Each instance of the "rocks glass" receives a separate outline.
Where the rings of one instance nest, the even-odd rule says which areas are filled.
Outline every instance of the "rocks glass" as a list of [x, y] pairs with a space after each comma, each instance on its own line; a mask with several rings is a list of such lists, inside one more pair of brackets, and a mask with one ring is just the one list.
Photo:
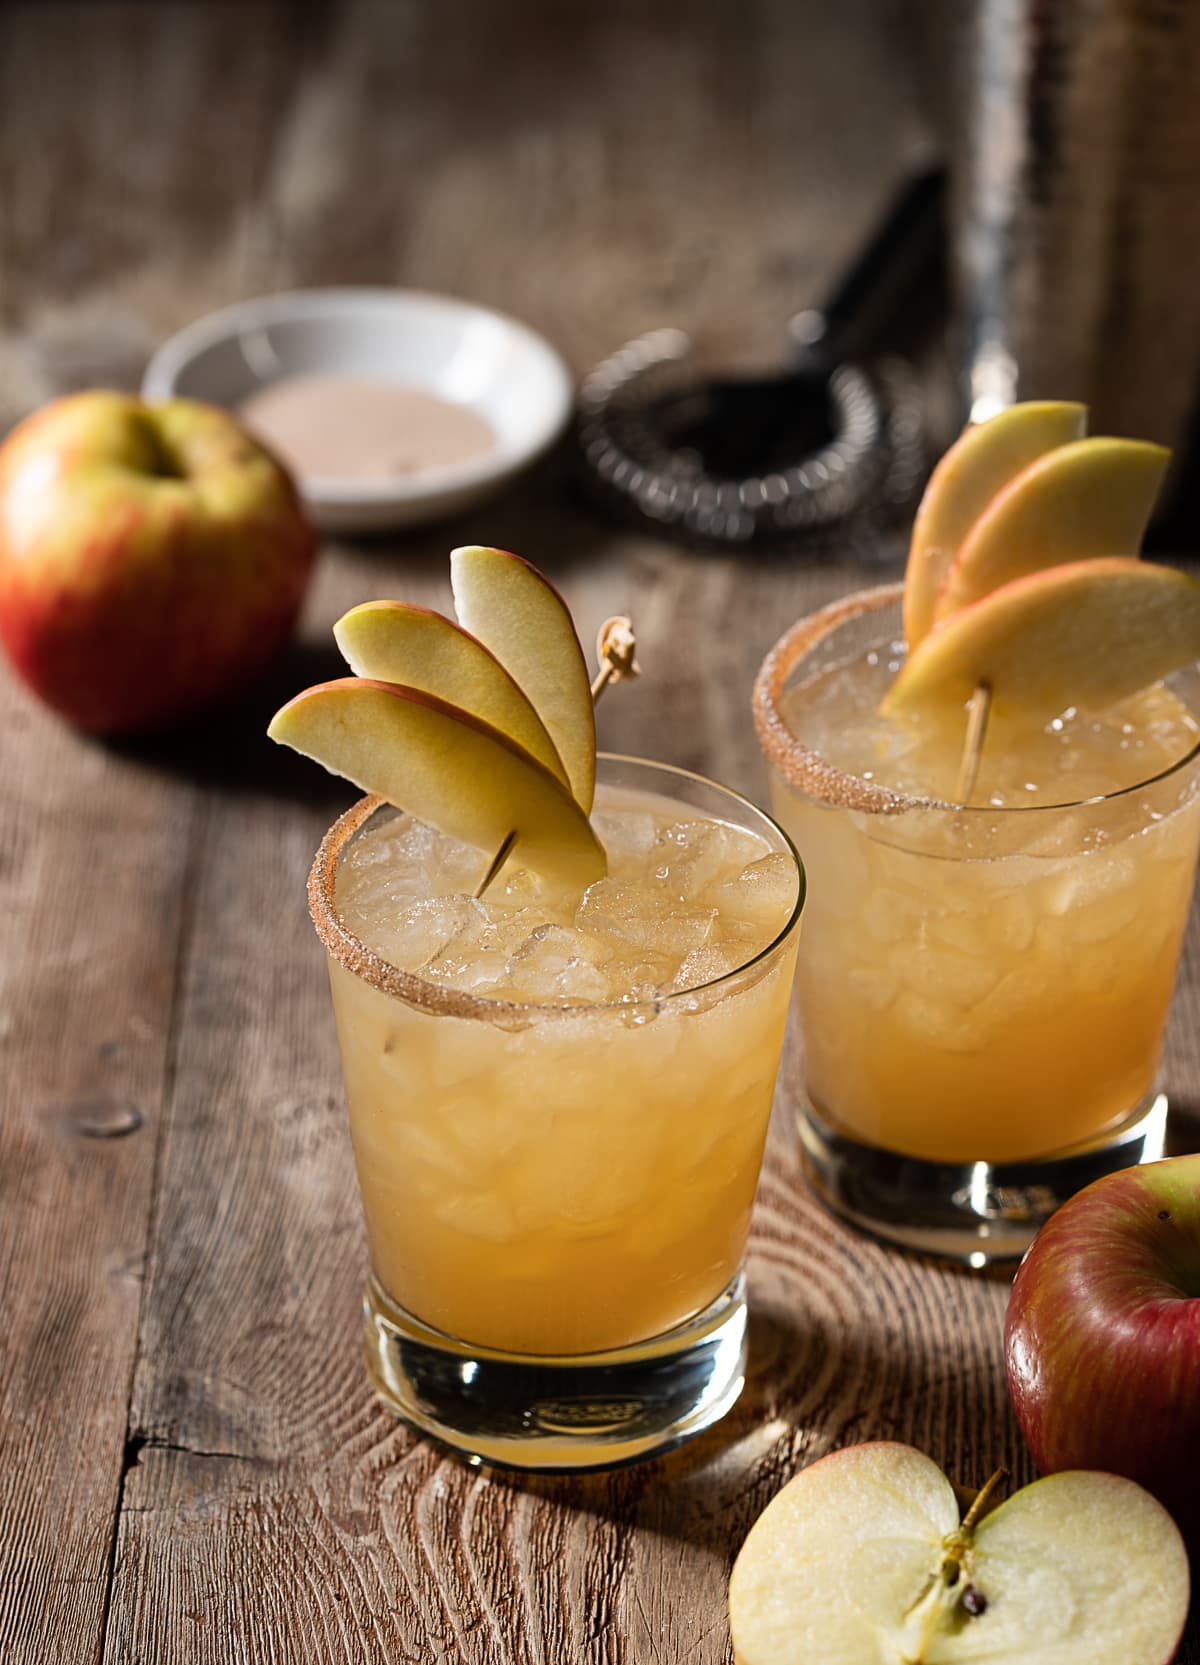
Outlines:
[[392, 966], [350, 931], [338, 907], [338, 867], [357, 841], [400, 812], [367, 798], [338, 820], [321, 846], [310, 879], [310, 903], [329, 966], [371, 1262], [365, 1305], [367, 1366], [377, 1391], [400, 1416], [477, 1460], [538, 1469], [576, 1469], [621, 1462], [663, 1449], [719, 1419], [736, 1399], [743, 1381], [746, 1314], [742, 1262], [787, 1012], [804, 889], [803, 875], [788, 836], [743, 797], [692, 774], [641, 760], [601, 757], [597, 808], [611, 815], [665, 807], [678, 818], [744, 829], [789, 865], [791, 897], [765, 941], [698, 988], [570, 1006], [490, 999]]
[[[774, 809], [800, 850], [811, 884], [796, 984], [806, 1061], [800, 1132], [807, 1171], [821, 1199], [846, 1219], [896, 1243], [981, 1263], [1021, 1253], [1039, 1225], [1067, 1195], [1110, 1169], [1161, 1155], [1166, 1101], [1158, 1086], [1161, 1047], [1200, 840], [1200, 759], [1195, 746], [1173, 766], [1123, 791], [1046, 807], [965, 807], [906, 795], [833, 766], [805, 739], [802, 689], [829, 675], [853, 676], [869, 652], [899, 654], [900, 587], [855, 594], [801, 621], [775, 645], [754, 690], [756, 723], [771, 768]], [[1200, 678], [1190, 669], [1169, 684], [1193, 711], [1200, 710]]]

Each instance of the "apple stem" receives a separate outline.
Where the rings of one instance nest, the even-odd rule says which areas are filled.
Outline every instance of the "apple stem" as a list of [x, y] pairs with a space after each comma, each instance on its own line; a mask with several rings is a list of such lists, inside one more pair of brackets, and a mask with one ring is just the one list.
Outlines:
[[600, 668], [590, 687], [592, 702], [596, 704], [609, 684], [627, 678], [632, 679], [640, 674], [640, 667], [636, 659], [636, 639], [631, 620], [624, 616], [615, 616], [603, 622], [597, 637], [597, 652]]
[[[957, 1585], [965, 1567], [968, 1572], [971, 1541], [976, 1526], [984, 1513], [990, 1506], [995, 1492], [1009, 1477], [1008, 1471], [1001, 1467], [990, 1478], [974, 1498], [958, 1528], [943, 1541], [944, 1554], [940, 1570], [942, 1580], [947, 1589]], [[967, 1589], [973, 1588], [968, 1582]]]
[[993, 1493], [1009, 1479], [1009, 1471], [1001, 1467], [991, 1476], [973, 1500], [959, 1530], [962, 1534], [969, 1535], [974, 1529], [984, 1512], [990, 1505]]
[[474, 894], [475, 899], [480, 899], [495, 879], [512, 849], [517, 837], [515, 828], [507, 834]]
[[981, 683], [976, 686], [969, 703], [968, 720], [955, 794], [957, 803], [966, 805], [973, 793], [979, 772], [990, 711], [992, 692], [989, 684]]

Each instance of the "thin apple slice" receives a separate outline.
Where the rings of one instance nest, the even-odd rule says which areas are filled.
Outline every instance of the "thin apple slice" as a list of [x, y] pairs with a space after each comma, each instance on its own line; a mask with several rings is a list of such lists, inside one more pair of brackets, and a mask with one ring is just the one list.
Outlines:
[[1094, 558], [1137, 554], [1170, 456], [1168, 449], [1148, 442], [1096, 437], [1063, 446], [1030, 464], [995, 497], [969, 531], [947, 573], [934, 607], [934, 625], [1008, 582], [1047, 567]]
[[479, 545], [455, 549], [451, 555], [451, 584], [459, 622], [494, 654], [525, 692], [545, 726], [563, 762], [573, 794], [585, 812], [590, 812], [594, 794], [596, 738], [594, 714], [586, 662], [568, 608], [560, 595], [533, 565], [508, 552]]
[[1099, 1472], [1070, 1471], [1035, 1482], [977, 1521], [960, 1521], [951, 1484], [931, 1460], [911, 1447], [880, 1441], [839, 1450], [802, 1471], [774, 1498], [752, 1528], [733, 1569], [728, 1600], [735, 1659], [739, 1665], [860, 1665], [868, 1661], [934, 1665], [1019, 1661], [1024, 1665], [1161, 1665], [1173, 1658], [1187, 1617], [1190, 1578], [1183, 1542], [1168, 1514], [1150, 1495], [1130, 1481]]
[[268, 728], [269, 736], [447, 833], [494, 855], [511, 832], [517, 833], [511, 859], [563, 885], [582, 889], [606, 874], [605, 854], [580, 806], [549, 770], [497, 730], [432, 694], [384, 682], [347, 678], [315, 686], [296, 696], [277, 713]]
[[352, 608], [333, 627], [338, 647], [357, 676], [411, 687], [439, 697], [476, 717], [515, 741], [569, 788], [566, 770], [544, 725], [521, 688], [489, 650], [466, 631], [434, 611], [401, 601], [375, 600]]
[[1128, 558], [1105, 558], [1049, 568], [1005, 585], [947, 619], [910, 655], [881, 705], [888, 716], [936, 703], [946, 707], [964, 703], [981, 684], [991, 689], [993, 709], [1050, 717], [1072, 705], [1089, 710], [1101, 710], [1200, 658], [1200, 582], [1174, 570]]
[[935, 467], [920, 503], [914, 523], [904, 587], [904, 630], [910, 653], [932, 626], [937, 598], [947, 572], [972, 527], [998, 492], [1037, 458], [1084, 435], [1088, 410], [1081, 404], [1047, 401], [1018, 403], [981, 424], [968, 427]]

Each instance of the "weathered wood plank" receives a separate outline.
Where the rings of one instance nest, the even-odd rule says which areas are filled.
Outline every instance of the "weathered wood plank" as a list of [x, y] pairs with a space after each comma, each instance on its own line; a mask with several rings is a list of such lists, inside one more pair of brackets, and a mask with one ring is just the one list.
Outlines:
[[184, 926], [195, 793], [69, 732], [29, 703], [6, 674], [0, 684], [4, 792], [0, 818], [0, 1309], [0, 1654], [14, 1665], [93, 1655], [100, 1645], [118, 1505], [162, 1096], [169, 1071], [177, 957]]
[[[343, 791], [259, 738], [272, 697], [328, 673], [328, 625], [345, 605], [381, 593], [447, 604], [444, 552], [453, 542], [498, 541], [542, 563], [571, 599], [586, 640], [608, 612], [635, 613], [646, 677], [600, 708], [603, 743], [699, 767], [759, 795], [764, 783], [746, 697], [760, 655], [793, 616], [872, 575], [852, 566], [688, 556], [595, 519], [554, 457], [493, 505], [433, 531], [327, 554], [299, 652], [238, 718], [123, 760], [74, 740], [0, 689], [7, 786], [4, 907], [11, 1101], [2, 1120], [3, 1311], [16, 1313], [0, 1403], [0, 1548], [7, 1549], [0, 1651], [18, 1661], [97, 1656], [113, 1523], [121, 1504], [103, 1656], [108, 1665], [241, 1661], [726, 1662], [725, 1574], [750, 1521], [797, 1465], [840, 1441], [883, 1435], [913, 1439], [969, 1483], [999, 1463], [1030, 1472], [1004, 1393], [998, 1342], [1006, 1285], [882, 1251], [825, 1220], [798, 1181], [788, 1086], [781, 1093], [752, 1241], [753, 1359], [747, 1394], [724, 1425], [668, 1458], [608, 1477], [523, 1480], [478, 1474], [395, 1425], [371, 1400], [357, 1347], [363, 1251], [321, 956], [303, 908], [303, 871]], [[0, 149], [21, 161], [1, 175], [0, 415], [15, 416], [62, 386], [133, 381], [157, 338], [242, 293], [300, 283], [397, 281], [470, 295], [518, 313], [551, 334], [579, 370], [637, 330], [678, 321], [723, 360], [779, 358], [787, 314], [817, 298], [926, 134], [913, 89], [910, 12], [899, 0], [846, 0], [833, 12], [762, 0], [743, 8], [625, 0], [564, 19], [553, 1], [437, 8], [356, 0], [345, 5], [41, 4], [0, 9]], [[1200, 1103], [1198, 935], [1194, 932], [1168, 1069], [1189, 1104]], [[85, 1098], [135, 1104], [148, 1118], [131, 1138], [93, 1142], [67, 1131]], [[143, 1257], [148, 1268], [135, 1373], [134, 1341]], [[153, 1197], [149, 1155], [161, 1136], [160, 1183]]]

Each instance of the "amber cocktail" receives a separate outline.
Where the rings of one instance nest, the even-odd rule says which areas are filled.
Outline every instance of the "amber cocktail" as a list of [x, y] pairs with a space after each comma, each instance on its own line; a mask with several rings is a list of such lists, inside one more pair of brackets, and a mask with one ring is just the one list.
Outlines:
[[1160, 1153], [1165, 1102], [1158, 1088], [1162, 1042], [1200, 840], [1199, 677], [1191, 670], [1135, 694], [1096, 717], [1068, 709], [1045, 723], [993, 721], [969, 809], [952, 802], [962, 744], [960, 712], [902, 724], [880, 717], [879, 704], [904, 658], [898, 589], [853, 596], [803, 621], [778, 644], [760, 676], [755, 698], [759, 732], [772, 768], [775, 811], [798, 845], [812, 884], [796, 987], [804, 1034], [807, 1103], [800, 1127], [811, 1174], [824, 1198], [842, 1213], [900, 1242], [980, 1258], [1017, 1252], [1061, 1198], [1107, 1168]]
[[804, 878], [788, 837], [743, 798], [689, 773], [638, 760], [602, 757], [593, 823], [608, 852], [608, 874], [580, 897], [516, 870], [475, 901], [481, 854], [374, 800], [365, 800], [331, 829], [314, 866], [309, 897], [327, 951], [372, 1268], [367, 1304], [367, 1358], [378, 1389], [403, 1416], [479, 1458], [533, 1467], [581, 1467], [633, 1458], [696, 1432], [727, 1410], [742, 1385], [745, 1318], [742, 1260], [786, 1020]]

